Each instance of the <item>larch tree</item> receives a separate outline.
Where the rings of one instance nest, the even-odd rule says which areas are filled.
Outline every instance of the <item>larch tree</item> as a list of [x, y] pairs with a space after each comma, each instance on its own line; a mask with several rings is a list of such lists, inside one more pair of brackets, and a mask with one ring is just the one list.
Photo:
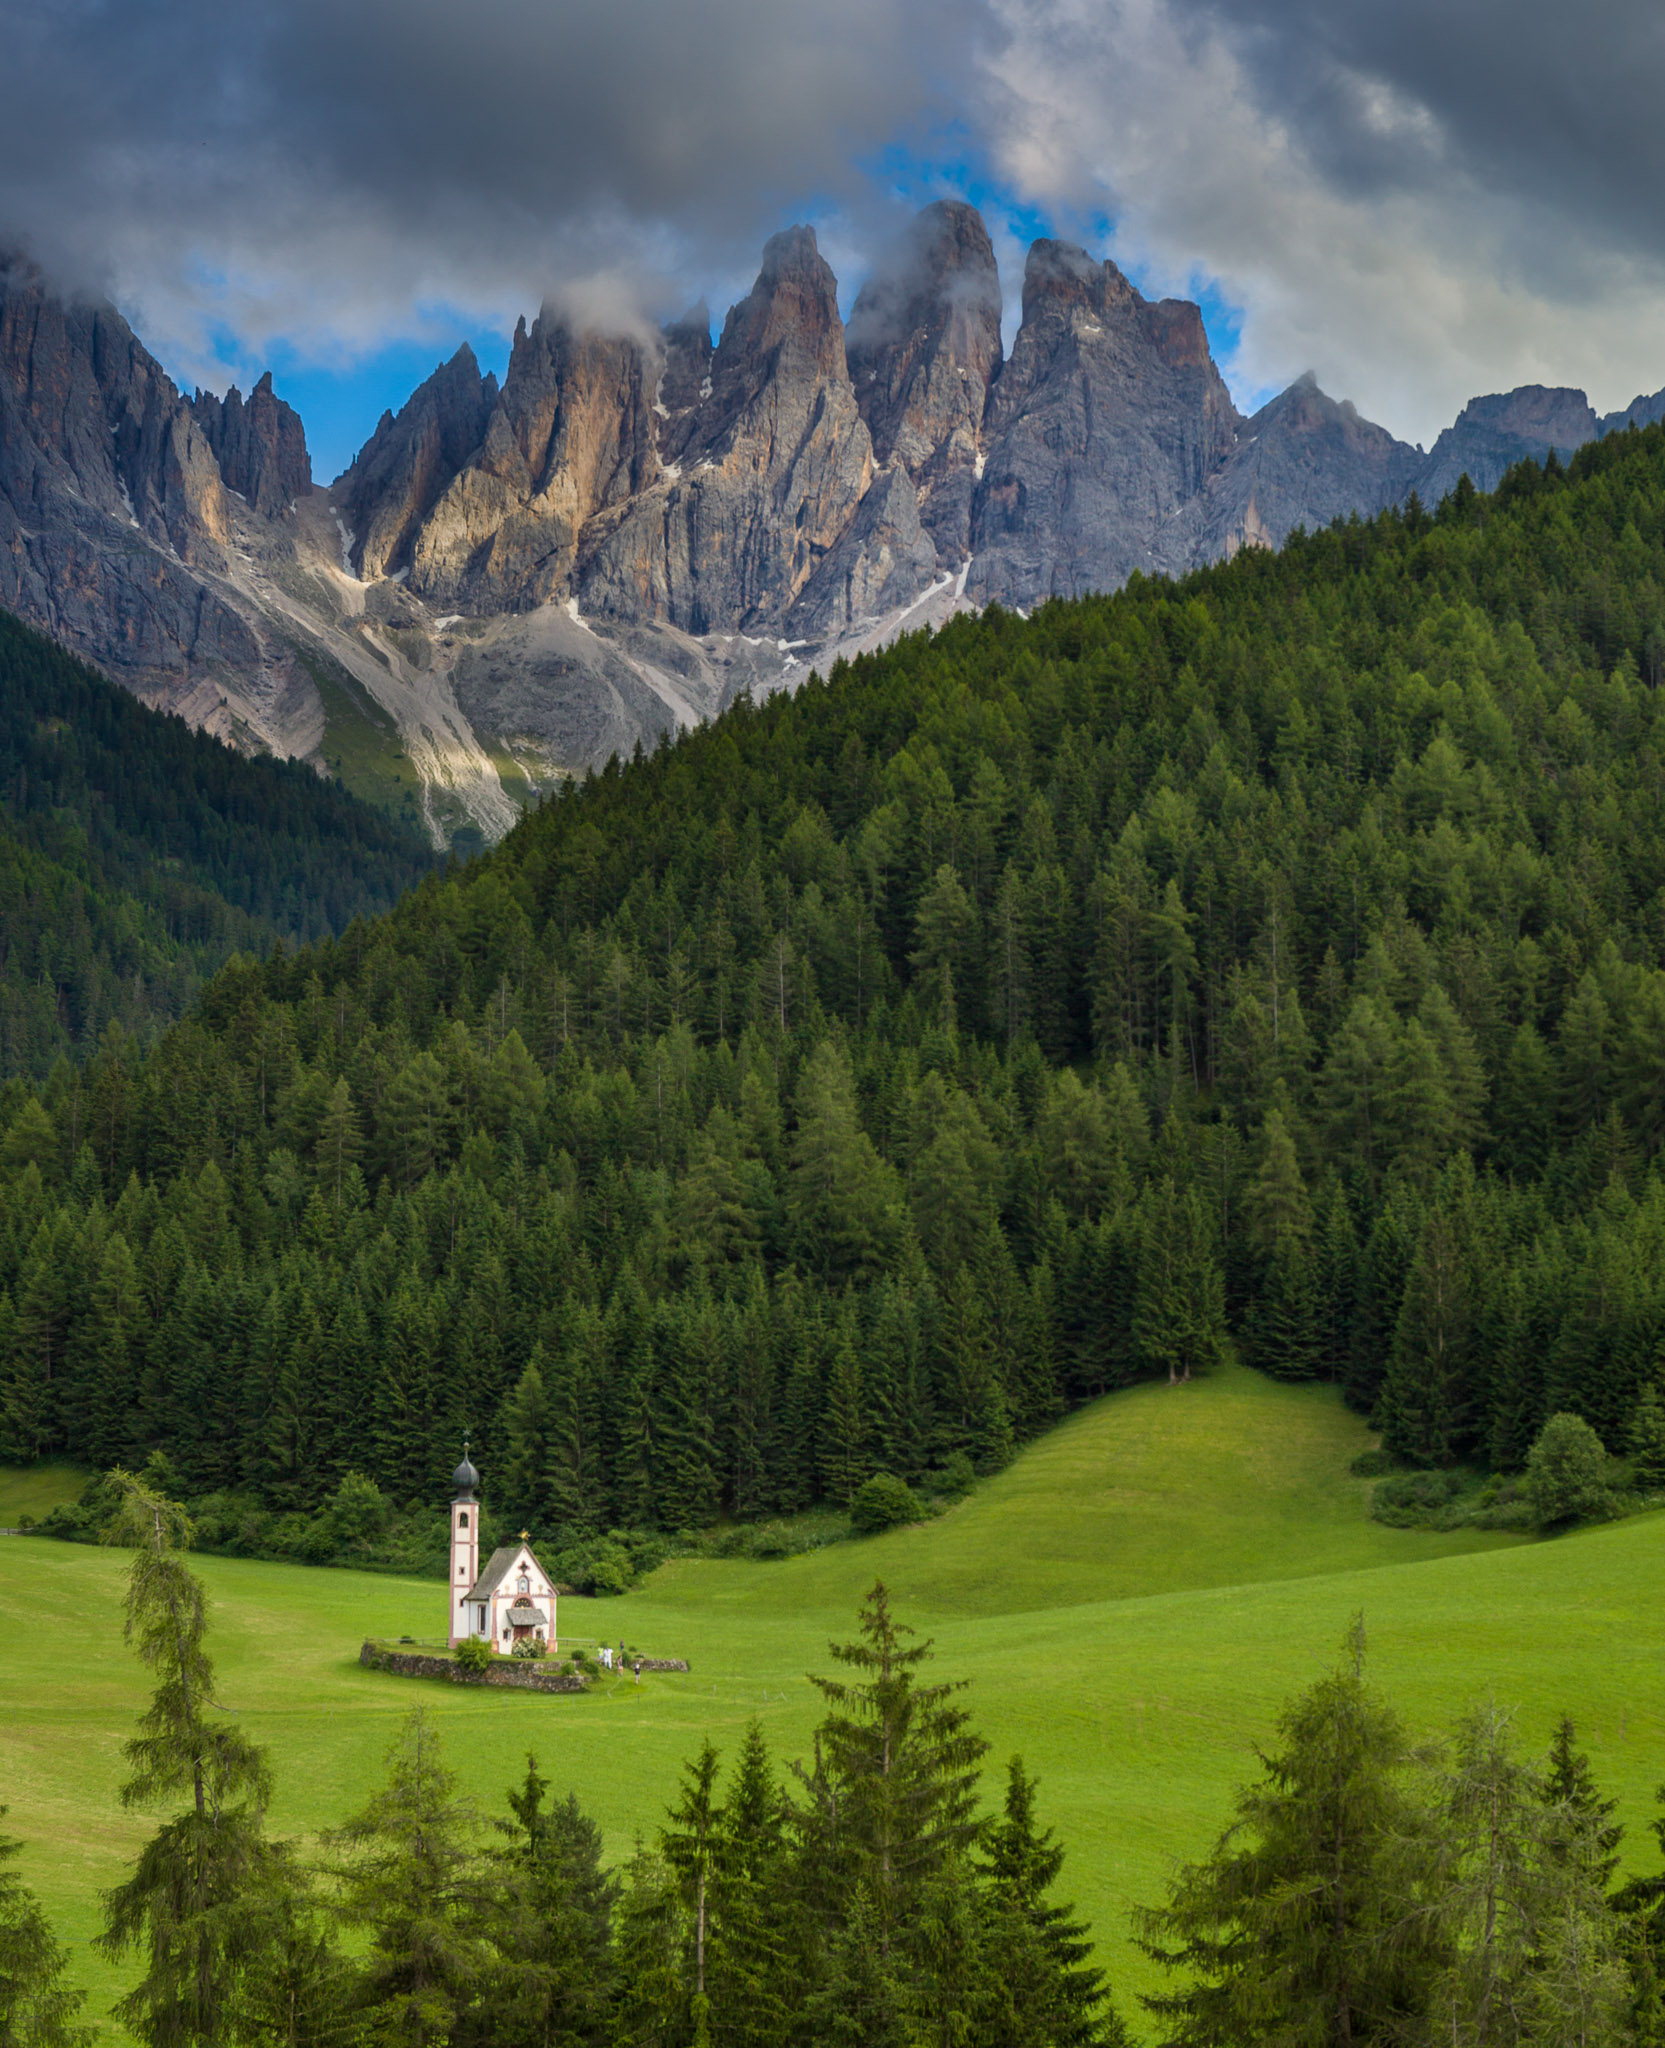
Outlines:
[[270, 1776], [265, 1755], [219, 1706], [206, 1648], [207, 1604], [203, 1588], [183, 1562], [192, 1527], [183, 1510], [130, 1474], [116, 1474], [122, 1505], [109, 1533], [133, 1547], [126, 1610], [126, 1636], [157, 1677], [156, 1691], [125, 1751], [131, 1773], [119, 1791], [124, 1807], [156, 1807], [185, 1794], [187, 1802], [144, 1846], [132, 1877], [106, 1895], [101, 1948], [114, 1959], [138, 1950], [144, 1973], [115, 2011], [149, 2048], [216, 2048], [238, 2036], [240, 1995], [289, 1888], [288, 1857], [264, 1835]]

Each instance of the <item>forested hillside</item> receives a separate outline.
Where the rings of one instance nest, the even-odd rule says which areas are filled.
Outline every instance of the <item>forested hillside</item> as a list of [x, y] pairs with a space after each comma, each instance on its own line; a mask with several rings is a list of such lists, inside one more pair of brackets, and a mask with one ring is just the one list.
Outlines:
[[92, 1047], [110, 1023], [142, 1038], [183, 1015], [202, 984], [235, 949], [264, 953], [277, 940], [305, 944], [386, 909], [430, 864], [423, 842], [297, 763], [246, 759], [174, 718], [154, 713], [8, 615], [0, 612], [0, 1074], [45, 1075], [55, 1057]]
[[1067, 1405], [1139, 1376], [1203, 1371], [1230, 1343], [1270, 1373], [1337, 1376], [1402, 1458], [1518, 1466], [1547, 1414], [1572, 1409], [1620, 1451], [1665, 1333], [1665, 971], [1665, 432], [1650, 428], [1512, 472], [1498, 492], [1348, 524], [1186, 579], [924, 634], [548, 801], [489, 859], [422, 883], [390, 916], [300, 954], [232, 964], [147, 1058], [113, 1049], [6, 1107], [0, 1244], [7, 1455], [65, 1452], [102, 1466], [165, 1445], [185, 1486], [308, 1507], [356, 1467], [399, 1501], [440, 1497], [466, 1427], [497, 1505], [548, 1530], [689, 1525], [843, 1499], [877, 1467], [912, 1478], [960, 1453], [987, 1470]]

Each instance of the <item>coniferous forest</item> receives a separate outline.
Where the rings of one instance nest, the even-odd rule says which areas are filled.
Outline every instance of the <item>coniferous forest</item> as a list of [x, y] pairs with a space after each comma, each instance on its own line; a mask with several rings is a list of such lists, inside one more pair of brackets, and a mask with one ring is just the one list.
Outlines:
[[1401, 1462], [1518, 1471], [1547, 1417], [1569, 1412], [1621, 1454], [1654, 1401], [1665, 1296], [1665, 432], [1649, 428], [1513, 471], [1497, 491], [1355, 520], [1172, 583], [1136, 580], [1118, 595], [954, 621], [572, 787], [466, 869], [430, 873], [386, 916], [225, 968], [150, 1049], [120, 1039], [5, 1092], [0, 1128], [0, 1456], [136, 1466], [160, 1448], [185, 1494], [305, 1515], [356, 1474], [395, 1504], [440, 1500], [466, 1430], [500, 1509], [553, 1538], [613, 1528], [676, 1530], [848, 1501], [869, 1475], [993, 1469], [1069, 1406], [1138, 1378], [1204, 1372], [1231, 1347], [1269, 1374], [1338, 1380]]
[[206, 980], [235, 950], [263, 954], [276, 942], [309, 942], [384, 910], [431, 865], [431, 854], [413, 834], [297, 763], [248, 758], [145, 706], [7, 614], [0, 613], [0, 1075], [46, 1076], [56, 1057], [88, 1053], [109, 1027], [144, 1042], [184, 1014]]

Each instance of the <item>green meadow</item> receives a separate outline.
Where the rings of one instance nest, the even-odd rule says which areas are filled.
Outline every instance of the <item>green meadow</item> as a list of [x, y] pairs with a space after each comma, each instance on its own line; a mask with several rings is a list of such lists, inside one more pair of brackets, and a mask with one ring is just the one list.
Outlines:
[[[621, 1601], [563, 1600], [562, 1637], [619, 1639], [692, 1662], [691, 1672], [607, 1683], [583, 1697], [523, 1697], [368, 1674], [355, 1661], [365, 1635], [438, 1634], [444, 1591], [433, 1583], [204, 1557], [223, 1700], [274, 1755], [277, 1830], [307, 1838], [353, 1811], [376, 1781], [395, 1721], [420, 1700], [442, 1724], [453, 1765], [483, 1809], [496, 1808], [528, 1748], [599, 1817], [617, 1856], [655, 1822], [703, 1733], [726, 1749], [755, 1714], [783, 1759], [801, 1754], [818, 1706], [806, 1673], [828, 1669], [827, 1640], [848, 1635], [863, 1591], [882, 1576], [906, 1619], [936, 1640], [941, 1672], [970, 1681], [970, 1701], [997, 1763], [1018, 1750], [1041, 1776], [1045, 1810], [1068, 1847], [1067, 1889], [1090, 1917], [1124, 2002], [1153, 1979], [1126, 1937], [1129, 1904], [1157, 1896], [1173, 1861], [1209, 1844], [1285, 1697], [1333, 1659], [1350, 1614], [1365, 1613], [1374, 1674], [1417, 1728], [1436, 1730], [1467, 1701], [1489, 1694], [1518, 1708], [1522, 1739], [1537, 1748], [1562, 1710], [1573, 1714], [1601, 1782], [1618, 1798], [1636, 1868], [1656, 1853], [1645, 1828], [1665, 1761], [1665, 1516], [1654, 1514], [1548, 1541], [1382, 1529], [1365, 1518], [1368, 1485], [1347, 1471], [1368, 1435], [1328, 1389], [1290, 1388], [1237, 1368], [1185, 1386], [1141, 1386], [1080, 1412], [938, 1521], [779, 1562], [677, 1560]], [[120, 1635], [123, 1555], [29, 1539], [0, 1539], [0, 1796], [27, 1848], [25, 1871], [68, 1940], [100, 2018], [119, 1981], [88, 1949], [100, 1890], [118, 1877], [151, 1823], [119, 1810], [120, 1748], [147, 1688]]]

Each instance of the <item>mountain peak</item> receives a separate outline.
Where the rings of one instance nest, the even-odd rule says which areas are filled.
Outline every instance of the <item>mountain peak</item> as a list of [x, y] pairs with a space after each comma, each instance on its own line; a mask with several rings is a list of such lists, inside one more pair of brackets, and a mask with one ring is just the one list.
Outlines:
[[982, 421], [990, 387], [1003, 362], [1000, 285], [993, 247], [980, 213], [962, 202], [941, 201], [922, 210], [880, 258], [859, 292], [847, 334], [848, 363], [860, 411], [871, 432], [877, 461], [900, 460], [922, 494], [922, 517], [945, 560], [958, 560], [965, 552]]

